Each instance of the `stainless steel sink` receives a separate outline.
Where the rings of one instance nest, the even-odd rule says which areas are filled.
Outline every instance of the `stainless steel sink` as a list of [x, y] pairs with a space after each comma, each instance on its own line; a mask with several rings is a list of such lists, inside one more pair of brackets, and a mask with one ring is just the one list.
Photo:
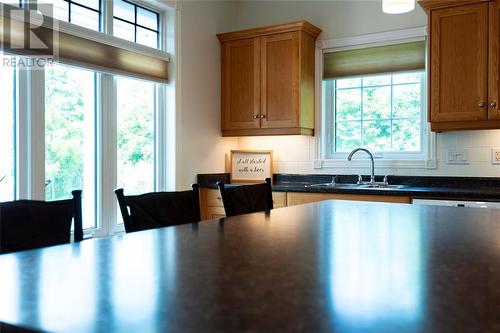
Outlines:
[[349, 189], [367, 189], [382, 190], [386, 190], [401, 189], [405, 187], [404, 185], [385, 184], [381, 183], [371, 184], [370, 183], [364, 184], [349, 184], [329, 183], [322, 183], [318, 184], [314, 184], [306, 185], [306, 187], [315, 187], [326, 188]]
[[358, 184], [360, 185], [355, 184], [360, 188], [365, 189], [401, 189], [405, 187], [404, 185], [383, 184]]

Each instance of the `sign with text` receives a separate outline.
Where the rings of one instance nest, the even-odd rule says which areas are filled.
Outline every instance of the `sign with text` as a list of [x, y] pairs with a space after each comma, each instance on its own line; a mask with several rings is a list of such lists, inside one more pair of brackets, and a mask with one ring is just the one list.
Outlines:
[[272, 178], [272, 150], [231, 150], [231, 182], [252, 183], [260, 183], [264, 182], [265, 178]]

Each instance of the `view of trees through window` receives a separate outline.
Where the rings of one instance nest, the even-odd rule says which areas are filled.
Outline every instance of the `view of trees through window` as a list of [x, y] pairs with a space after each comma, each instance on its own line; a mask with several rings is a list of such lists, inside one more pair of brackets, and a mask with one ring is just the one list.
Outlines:
[[45, 192], [46, 200], [57, 200], [71, 198], [71, 191], [78, 189], [83, 190], [83, 201], [84, 227], [94, 227], [95, 186], [95, 76], [93, 72], [57, 65], [59, 66], [47, 67], [45, 75], [45, 151]]
[[331, 86], [334, 91], [335, 105], [334, 109], [335, 131], [334, 152], [348, 152], [357, 147], [362, 146], [377, 152], [421, 152], [421, 127], [422, 91], [423, 73], [419, 72], [401, 73], [341, 79], [336, 80]]
[[118, 187], [123, 187], [127, 194], [137, 194], [154, 191], [155, 189], [155, 110], [156, 106], [155, 89], [155, 83], [119, 77], [116, 79], [117, 85], [117, 179]]
[[16, 105], [15, 101], [16, 91], [15, 68], [4, 66], [0, 66], [0, 153], [0, 201], [7, 201], [14, 200], [15, 192], [15, 127]]

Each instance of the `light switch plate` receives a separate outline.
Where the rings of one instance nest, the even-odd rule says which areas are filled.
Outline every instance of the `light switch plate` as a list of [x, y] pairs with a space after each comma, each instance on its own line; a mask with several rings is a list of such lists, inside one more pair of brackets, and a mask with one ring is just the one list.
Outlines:
[[446, 158], [447, 164], [468, 164], [468, 153], [466, 149], [450, 149], [452, 150], [448, 150], [446, 154]]
[[494, 164], [499, 164], [500, 166], [500, 148], [492, 148], [491, 153], [491, 163]]

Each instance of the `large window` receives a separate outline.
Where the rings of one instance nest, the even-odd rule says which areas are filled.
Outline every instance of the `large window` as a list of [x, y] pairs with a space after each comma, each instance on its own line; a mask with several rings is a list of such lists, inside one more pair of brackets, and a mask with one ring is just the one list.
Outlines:
[[[15, 144], [16, 128], [16, 71], [14, 67], [1, 66], [0, 69], [0, 154], [0, 201], [15, 200], [16, 148]], [[3, 55], [0, 52], [0, 57]]]
[[117, 180], [118, 186], [126, 189], [126, 194], [137, 194], [155, 191], [155, 114], [156, 107], [155, 84], [143, 81], [124, 78], [117, 78]]
[[46, 200], [56, 200], [71, 198], [71, 191], [79, 189], [83, 190], [84, 227], [95, 227], [95, 208], [95, 125], [95, 74], [88, 71], [62, 66], [48, 67], [46, 72], [45, 91], [45, 167], [46, 183], [45, 194]]
[[394, 161], [386, 163], [393, 165], [402, 163], [420, 165], [427, 159], [429, 150], [425, 108], [425, 77], [426, 41], [420, 29], [392, 31], [393, 36], [399, 36], [394, 41], [386, 40], [388, 34], [373, 34], [362, 37], [367, 44], [359, 45], [359, 39], [335, 41], [335, 48], [323, 50], [323, 114], [322, 158], [328, 160], [339, 159], [344, 160], [349, 152], [358, 147], [366, 148], [375, 153], [375, 157]]
[[114, 19], [113, 22], [113, 31], [115, 36], [154, 48], [159, 48], [159, 14], [153, 11], [125, 0], [115, 0], [113, 10]]
[[[124, 230], [113, 190], [123, 187], [126, 194], [138, 194], [166, 188], [167, 163], [165, 154], [167, 143], [165, 105], [166, 87], [161, 83], [166, 80], [166, 70], [153, 75], [130, 67], [102, 67], [88, 59], [61, 57], [54, 62], [44, 61], [45, 67], [28, 66], [24, 58], [18, 57], [19, 62], [5, 60], [0, 52], [0, 177], [0, 201], [12, 200], [16, 198], [53, 201], [71, 198], [73, 190], [82, 190], [83, 225], [86, 235], [93, 233], [101, 237]], [[163, 59], [157, 62], [165, 66], [168, 56], [164, 51], [135, 46], [111, 35], [120, 34], [119, 23], [132, 32], [131, 41], [159, 49], [161, 12], [120, 0], [115, 6], [112, 1], [94, 0], [48, 0], [53, 6], [38, 6], [42, 12], [49, 10], [57, 19], [74, 24], [71, 28], [64, 22], [61, 28], [68, 30], [67, 34], [89, 39], [104, 46], [111, 40], [114, 45], [111, 49], [140, 54], [144, 61]], [[81, 26], [105, 32], [98, 33], [82, 29]], [[110, 20], [104, 20], [104, 13], [116, 17]], [[48, 3], [39, 1], [39, 5]]]
[[51, 9], [53, 12], [53, 18], [71, 23], [93, 30], [100, 31], [101, 23], [101, 0], [49, 0], [41, 2], [53, 5]]
[[375, 152], [396, 153], [402, 152], [419, 153], [422, 148], [422, 120], [423, 72], [410, 72], [408, 73], [398, 73], [340, 79], [326, 82], [327, 93], [331, 95], [330, 111], [334, 122], [334, 134], [331, 144], [331, 153], [343, 153], [348, 152], [357, 147], [365, 147]]

